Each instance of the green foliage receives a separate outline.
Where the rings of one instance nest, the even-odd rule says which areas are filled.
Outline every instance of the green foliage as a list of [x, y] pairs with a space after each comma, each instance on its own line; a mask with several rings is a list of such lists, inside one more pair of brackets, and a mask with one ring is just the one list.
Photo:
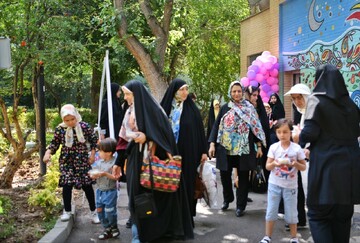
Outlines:
[[98, 117], [96, 113], [93, 113], [90, 109], [86, 108], [79, 108], [78, 110], [82, 117], [82, 119], [83, 121], [89, 123], [93, 128], [97, 122]]
[[248, 1], [242, 0], [220, 0], [215, 2], [210, 0], [199, 1], [195, 0], [186, 1], [187, 6], [186, 19], [184, 20], [185, 26], [184, 38], [191, 38], [187, 45], [187, 52], [184, 58], [188, 68], [186, 73], [192, 81], [190, 87], [197, 95], [199, 102], [206, 102], [208, 106], [210, 100], [214, 98], [219, 98], [226, 95], [229, 83], [237, 79], [240, 72], [240, 22], [249, 15]]
[[59, 211], [61, 204], [60, 196], [56, 189], [57, 189], [59, 177], [60, 176], [58, 159], [60, 152], [60, 148], [55, 155], [51, 159], [51, 166], [47, 166], [48, 169], [44, 180], [41, 185], [42, 189], [30, 189], [30, 195], [28, 199], [29, 206], [39, 206], [44, 208], [45, 214], [45, 218], [46, 220], [50, 219], [55, 212]]
[[0, 239], [4, 239], [8, 236], [12, 234], [14, 230], [14, 226], [13, 225], [14, 219], [9, 219], [7, 216], [9, 212], [12, 207], [11, 201], [9, 197], [0, 195]]

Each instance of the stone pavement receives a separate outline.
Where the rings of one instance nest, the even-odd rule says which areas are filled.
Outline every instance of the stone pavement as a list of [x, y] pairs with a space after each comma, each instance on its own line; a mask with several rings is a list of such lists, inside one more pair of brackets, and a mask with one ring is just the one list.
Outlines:
[[[210, 209], [202, 202], [198, 203], [197, 210], [197, 215], [195, 218], [195, 239], [186, 241], [170, 241], [174, 243], [183, 242], [189, 243], [200, 242], [218, 243], [243, 242], [259, 242], [264, 235], [265, 227], [266, 194], [249, 193], [249, 197], [254, 201], [249, 203], [244, 216], [239, 218], [235, 216], [235, 202], [231, 203], [229, 209], [223, 212], [219, 209], [222, 203], [222, 187], [218, 177], [218, 207]], [[104, 230], [101, 225], [90, 224], [89, 211], [86, 199], [84, 201], [81, 195], [75, 200], [76, 216], [73, 222], [70, 221], [67, 228], [55, 226], [57, 232], [61, 231], [63, 236], [58, 238], [54, 240], [38, 241], [43, 243], [48, 242], [62, 242], [75, 243], [98, 242], [131, 242], [131, 230], [126, 228], [125, 225], [129, 215], [127, 208], [126, 184], [121, 183], [118, 201], [118, 224], [121, 234], [118, 238], [102, 241], [97, 238], [100, 233]], [[275, 225], [272, 242], [289, 242], [289, 232], [284, 230], [285, 220], [278, 220]], [[360, 242], [360, 207], [357, 206], [355, 212], [351, 235], [352, 233], [351, 243]], [[313, 242], [311, 236], [309, 229], [298, 230], [298, 236], [301, 242]], [[64, 236], [69, 235], [66, 239]], [[168, 242], [166, 241], [157, 241], [160, 242]], [[72, 228], [71, 232], [68, 230]]]

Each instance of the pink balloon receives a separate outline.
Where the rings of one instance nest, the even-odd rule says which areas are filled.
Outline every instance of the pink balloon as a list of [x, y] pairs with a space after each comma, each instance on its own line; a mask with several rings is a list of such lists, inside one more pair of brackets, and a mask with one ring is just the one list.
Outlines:
[[274, 70], [273, 68], [270, 72], [270, 75], [273, 77], [277, 77], [278, 75], [278, 70], [274, 68]]
[[257, 67], [262, 68], [263, 64], [263, 62], [259, 60], [254, 60], [252, 63], [252, 65], [259, 66]]
[[279, 90], [279, 85], [275, 84], [271, 86], [271, 90], [274, 92], [278, 92]]
[[245, 87], [249, 86], [250, 82], [248, 78], [246, 77], [242, 77], [244, 78], [240, 78], [242, 79], [240, 80], [243, 86]]
[[248, 76], [249, 80], [253, 80], [255, 78], [256, 74], [257, 73], [253, 70], [248, 70], [247, 74], [247, 78]]
[[267, 84], [271, 85], [270, 86], [274, 84], [275, 84], [275, 79], [273, 77], [269, 77], [267, 80]]
[[274, 84], [278, 84], [279, 82], [278, 78], [274, 78]]
[[268, 70], [272, 69], [273, 65], [271, 62], [266, 62], [265, 64], [264, 62], [264, 67]]
[[263, 96], [265, 97], [261, 96], [263, 102], [268, 103], [269, 101], [269, 97], [267, 96]]
[[267, 58], [269, 59], [268, 60], [273, 64], [277, 63], [277, 58], [275, 56], [271, 56]]
[[260, 73], [264, 75], [268, 72], [266, 68], [265, 67], [261, 67], [259, 73]]
[[255, 80], [259, 82], [259, 83], [262, 82], [262, 81], [264, 78], [262, 74], [258, 73], [259, 74], [256, 74]]
[[268, 80], [267, 79], [271, 76], [270, 75], [267, 71], [264, 75], [264, 79]]
[[256, 87], [258, 86], [258, 82], [254, 80], [252, 80], [251, 82], [250, 80], [250, 85]]
[[260, 95], [262, 98], [267, 96], [267, 93], [262, 90], [260, 91]]

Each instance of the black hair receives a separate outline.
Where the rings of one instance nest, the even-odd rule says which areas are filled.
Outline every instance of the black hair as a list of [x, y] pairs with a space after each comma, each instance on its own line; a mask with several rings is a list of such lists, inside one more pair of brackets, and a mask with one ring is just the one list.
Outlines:
[[289, 128], [291, 132], [293, 129], [293, 121], [289, 119], [283, 118], [276, 121], [278, 122], [274, 125], [274, 129], [275, 131], [279, 128], [284, 125], [287, 125]]
[[115, 153], [116, 149], [117, 141], [115, 139], [111, 138], [108, 137], [100, 141], [97, 147], [98, 147], [99, 150], [106, 152], [110, 152]]

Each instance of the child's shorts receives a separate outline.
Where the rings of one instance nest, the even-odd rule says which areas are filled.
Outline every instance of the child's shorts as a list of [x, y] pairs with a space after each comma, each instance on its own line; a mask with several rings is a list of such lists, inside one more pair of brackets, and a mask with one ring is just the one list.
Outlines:
[[293, 189], [285, 188], [269, 183], [268, 187], [267, 202], [266, 221], [273, 221], [277, 220], [278, 214], [278, 210], [281, 198], [283, 198], [284, 203], [285, 217], [285, 221], [289, 224], [298, 224], [297, 199], [298, 188]]

